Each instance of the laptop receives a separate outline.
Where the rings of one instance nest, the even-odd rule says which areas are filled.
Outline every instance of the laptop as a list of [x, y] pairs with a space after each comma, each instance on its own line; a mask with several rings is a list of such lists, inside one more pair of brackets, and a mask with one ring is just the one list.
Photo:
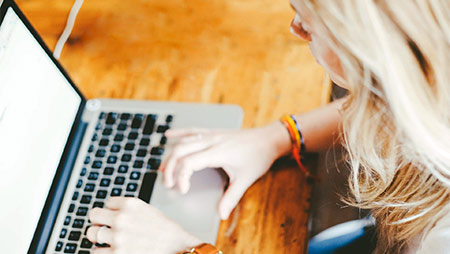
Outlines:
[[220, 221], [217, 211], [218, 201], [224, 190], [226, 178], [220, 170], [206, 169], [194, 174], [191, 189], [186, 195], [164, 188], [161, 176], [157, 171], [161, 162], [170, 151], [171, 143], [163, 134], [167, 129], [195, 127], [233, 129], [239, 129], [244, 115], [238, 106], [106, 99], [86, 100], [78, 89], [12, 0], [3, 0], [0, 9], [0, 174], [2, 178], [0, 182], [0, 231], [0, 253], [91, 253], [94, 246], [86, 238], [85, 232], [89, 224], [86, 213], [94, 207], [103, 207], [105, 200], [112, 196], [122, 196], [137, 197], [160, 209], [167, 215], [204, 242], [215, 243]]

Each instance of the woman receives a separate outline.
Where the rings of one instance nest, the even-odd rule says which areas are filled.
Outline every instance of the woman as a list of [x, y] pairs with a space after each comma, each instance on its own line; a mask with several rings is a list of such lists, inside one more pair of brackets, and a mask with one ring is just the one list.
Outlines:
[[[326, 70], [334, 82], [349, 90], [349, 97], [325, 107], [296, 117], [302, 133], [306, 151], [318, 151], [328, 148], [336, 141], [342, 142], [346, 147], [352, 172], [349, 182], [352, 195], [347, 201], [359, 207], [371, 209], [378, 228], [378, 252], [400, 253], [442, 253], [450, 250], [450, 127], [450, 0], [291, 0], [296, 13], [290, 30], [300, 38], [308, 41], [313, 55]], [[280, 121], [265, 127], [241, 131], [175, 130], [167, 132], [168, 138], [179, 138], [178, 143], [161, 167], [167, 187], [177, 186], [183, 194], [189, 190], [189, 179], [193, 172], [208, 167], [222, 167], [232, 182], [218, 205], [222, 219], [226, 219], [248, 187], [267, 172], [274, 160], [289, 153], [293, 147], [289, 133]], [[95, 253], [176, 253], [200, 244], [198, 240], [167, 219], [155, 209], [135, 199], [113, 198], [108, 202], [107, 209], [93, 209], [89, 218], [95, 225], [88, 230], [88, 238], [96, 243], [100, 224], [111, 226], [101, 230], [102, 241], [110, 244], [113, 248], [98, 248]], [[265, 143], [257, 142], [264, 138]]]

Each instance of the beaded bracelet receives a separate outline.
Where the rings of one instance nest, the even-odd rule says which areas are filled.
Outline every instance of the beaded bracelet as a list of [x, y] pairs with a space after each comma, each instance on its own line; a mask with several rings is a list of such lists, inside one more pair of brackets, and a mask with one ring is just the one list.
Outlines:
[[296, 161], [300, 169], [308, 176], [310, 175], [309, 172], [302, 163], [301, 160], [301, 153], [304, 152], [305, 148], [304, 139], [299, 127], [299, 125], [297, 121], [293, 115], [284, 115], [280, 120], [285, 126], [287, 129], [289, 133], [292, 145], [292, 156]]

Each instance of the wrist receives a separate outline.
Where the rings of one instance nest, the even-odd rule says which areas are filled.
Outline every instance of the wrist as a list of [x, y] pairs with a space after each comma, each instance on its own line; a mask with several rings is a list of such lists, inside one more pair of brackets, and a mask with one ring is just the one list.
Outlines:
[[177, 254], [180, 253], [185, 253], [186, 251], [187, 250], [204, 242], [201, 241], [196, 237], [183, 230], [182, 230], [179, 235], [180, 237], [178, 243], [179, 244], [174, 244], [174, 250], [178, 251]]
[[277, 158], [290, 154], [292, 149], [292, 144], [290, 136], [286, 128], [280, 121], [277, 121], [265, 127], [264, 128], [266, 132], [266, 136], [268, 139], [269, 144], [274, 148], [274, 152]]

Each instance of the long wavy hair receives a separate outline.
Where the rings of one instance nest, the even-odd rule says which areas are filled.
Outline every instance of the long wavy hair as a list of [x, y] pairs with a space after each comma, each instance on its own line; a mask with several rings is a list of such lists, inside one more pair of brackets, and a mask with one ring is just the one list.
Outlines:
[[[443, 210], [450, 200], [450, 14], [450, 0], [302, 0], [302, 4], [311, 16], [315, 31], [328, 48], [336, 54], [341, 62], [345, 83], [349, 88], [349, 98], [343, 110], [343, 140], [347, 149], [351, 173], [349, 184], [352, 195], [347, 201], [358, 207], [372, 209], [377, 224], [379, 241], [377, 252], [398, 253], [412, 237], [424, 236], [443, 215]], [[323, 62], [328, 72], [334, 71]]]

